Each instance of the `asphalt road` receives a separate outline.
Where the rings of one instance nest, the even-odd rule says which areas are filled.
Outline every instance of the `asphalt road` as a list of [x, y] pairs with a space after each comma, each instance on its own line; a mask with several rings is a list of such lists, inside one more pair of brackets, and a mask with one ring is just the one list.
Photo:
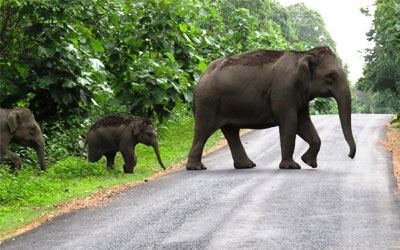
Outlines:
[[0, 250], [13, 249], [86, 249], [275, 249], [400, 249], [400, 196], [396, 192], [396, 184], [393, 174], [390, 154], [377, 142], [385, 138], [385, 124], [390, 121], [390, 115], [353, 115], [353, 131], [357, 145], [357, 156], [352, 160], [347, 157], [349, 150], [341, 131], [338, 116], [317, 116], [312, 118], [322, 141], [322, 146], [318, 158], [318, 169], [312, 169], [301, 162], [300, 157], [308, 147], [299, 137], [296, 144], [295, 159], [302, 165], [302, 170], [279, 170], [280, 155], [279, 134], [276, 128], [251, 132], [242, 138], [248, 154], [258, 166], [254, 169], [235, 170], [227, 147], [203, 158], [208, 171], [191, 171], [181, 170], [123, 192], [107, 206], [77, 210], [57, 218], [0, 246]]

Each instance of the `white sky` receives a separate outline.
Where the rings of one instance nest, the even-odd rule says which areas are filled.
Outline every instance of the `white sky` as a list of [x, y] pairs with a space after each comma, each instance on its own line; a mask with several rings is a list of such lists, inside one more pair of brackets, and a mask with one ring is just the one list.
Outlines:
[[320, 0], [277, 0], [281, 5], [286, 6], [301, 2], [305, 3], [307, 8], [316, 10], [321, 14], [325, 22], [326, 28], [331, 35], [337, 46], [337, 50], [344, 63], [348, 64], [350, 73], [349, 74], [349, 78], [352, 84], [355, 84], [362, 75], [362, 70], [364, 63], [363, 55], [365, 48], [372, 47], [372, 44], [368, 42], [366, 34], [372, 26], [372, 17], [367, 17], [359, 11], [361, 7], [373, 7], [374, 0], [338, 0], [334, 1]]

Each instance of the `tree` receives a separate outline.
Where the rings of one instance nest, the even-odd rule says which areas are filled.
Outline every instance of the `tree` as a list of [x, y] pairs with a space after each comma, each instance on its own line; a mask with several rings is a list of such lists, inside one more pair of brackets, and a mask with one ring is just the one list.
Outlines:
[[292, 5], [287, 8], [289, 12], [289, 20], [294, 29], [299, 40], [305, 42], [309, 43], [312, 47], [321, 46], [327, 46], [331, 47], [336, 52], [336, 44], [331, 37], [328, 31], [326, 30], [324, 21], [322, 17], [318, 12], [314, 10], [308, 9], [304, 3], [297, 3], [299, 4]]
[[57, 0], [52, 1], [40, 0], [23, 0], [17, 1], [5, 0], [0, 7], [0, 69], [1, 73], [0, 82], [0, 102], [3, 107], [10, 107], [16, 104], [29, 107], [34, 110], [39, 120], [55, 120], [61, 118], [66, 119], [70, 116], [82, 113], [82, 108], [88, 104], [93, 96], [97, 81], [101, 80], [103, 64], [96, 58], [96, 52], [101, 53], [103, 49], [100, 41], [95, 39], [91, 31], [83, 26], [81, 21], [85, 18], [93, 17], [93, 7], [86, 5], [84, 1], [70, 0], [65, 1]]
[[[364, 91], [374, 91], [373, 99], [378, 106], [377, 112], [398, 112], [400, 109], [400, 102], [395, 100], [400, 100], [400, 3], [396, 0], [375, 0], [376, 9], [374, 13], [373, 26], [367, 34], [368, 40], [375, 43], [374, 48], [366, 50], [365, 60], [366, 64], [363, 71], [363, 77], [357, 83], [357, 88]], [[362, 12], [367, 15], [371, 15], [368, 9], [362, 9]]]

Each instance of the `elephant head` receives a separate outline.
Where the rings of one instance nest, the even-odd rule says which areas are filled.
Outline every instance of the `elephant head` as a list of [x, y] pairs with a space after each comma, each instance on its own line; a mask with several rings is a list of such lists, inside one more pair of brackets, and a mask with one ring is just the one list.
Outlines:
[[39, 164], [42, 170], [46, 170], [46, 166], [44, 157], [45, 155], [45, 142], [40, 129], [35, 119], [33, 113], [29, 109], [25, 108], [18, 108], [10, 111], [7, 117], [7, 122], [10, 133], [12, 137], [12, 141], [22, 145], [34, 148], [36, 150]]
[[133, 128], [132, 130], [134, 135], [138, 137], [138, 142], [145, 144], [145, 145], [152, 146], [154, 150], [157, 157], [157, 159], [159, 163], [165, 171], [165, 167], [162, 162], [159, 151], [157, 136], [157, 133], [152, 123], [149, 119], [143, 118], [139, 118], [141, 119], [137, 119], [133, 120]]
[[344, 71], [337, 58], [331, 50], [327, 47], [318, 47], [299, 55], [296, 65], [296, 77], [303, 83], [308, 101], [313, 99], [315, 97], [333, 97], [336, 101], [338, 105], [340, 121], [345, 138], [350, 148], [349, 157], [354, 158], [356, 151], [356, 147], [352, 132], [351, 123], [351, 97], [349, 85]]

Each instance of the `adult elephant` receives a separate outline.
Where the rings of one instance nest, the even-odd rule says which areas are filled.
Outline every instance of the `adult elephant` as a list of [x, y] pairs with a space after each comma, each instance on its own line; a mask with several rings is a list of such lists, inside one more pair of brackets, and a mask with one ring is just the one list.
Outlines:
[[240, 128], [260, 129], [279, 126], [282, 160], [279, 167], [286, 169], [300, 169], [300, 165], [293, 160], [296, 133], [309, 144], [309, 149], [302, 155], [302, 160], [313, 168], [317, 167], [317, 155], [319, 151], [321, 142], [309, 114], [309, 101], [316, 97], [334, 97], [338, 105], [341, 124], [345, 138], [350, 147], [349, 157], [354, 158], [356, 151], [356, 147], [352, 133], [351, 124], [351, 96], [345, 73], [334, 53], [327, 47], [317, 47], [311, 50], [303, 52], [295, 51], [282, 51], [262, 50], [252, 51], [213, 61], [207, 68], [196, 87], [194, 93], [195, 133], [186, 168], [190, 170], [199, 170], [206, 169], [201, 160], [204, 145], [209, 136], [218, 129], [221, 129], [228, 142], [234, 162], [234, 168], [251, 168], [256, 165], [248, 157], [240, 141], [239, 132]]
[[13, 168], [21, 169], [22, 162], [19, 156], [10, 151], [9, 148], [10, 143], [15, 143], [34, 148], [37, 153], [38, 160], [41, 170], [46, 170], [45, 157], [44, 159], [45, 151], [45, 143], [40, 128], [37, 123], [32, 112], [28, 108], [5, 109], [0, 108], [0, 161], [5, 155], [9, 155], [13, 164]]

